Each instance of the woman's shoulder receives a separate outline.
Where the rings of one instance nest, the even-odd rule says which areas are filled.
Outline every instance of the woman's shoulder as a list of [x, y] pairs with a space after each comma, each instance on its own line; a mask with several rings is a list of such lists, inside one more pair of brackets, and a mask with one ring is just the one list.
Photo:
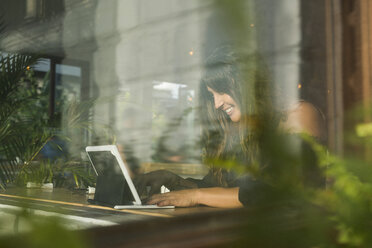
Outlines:
[[309, 102], [305, 101], [299, 101], [292, 105], [286, 110], [284, 114], [285, 118], [281, 121], [280, 126], [281, 129], [292, 133], [306, 133], [317, 138], [322, 139], [325, 137], [326, 133], [325, 122], [325, 118], [321, 111]]

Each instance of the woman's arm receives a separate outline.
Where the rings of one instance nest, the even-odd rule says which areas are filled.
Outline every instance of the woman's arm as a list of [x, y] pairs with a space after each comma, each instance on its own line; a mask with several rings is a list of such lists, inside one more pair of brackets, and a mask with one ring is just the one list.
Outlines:
[[189, 207], [199, 205], [199, 204], [213, 207], [228, 208], [237, 208], [243, 206], [239, 199], [239, 187], [231, 188], [213, 187], [215, 188], [203, 188], [174, 191], [167, 193], [154, 195], [148, 200], [147, 204], [155, 204], [159, 206], [165, 206], [170, 205], [180, 207]]

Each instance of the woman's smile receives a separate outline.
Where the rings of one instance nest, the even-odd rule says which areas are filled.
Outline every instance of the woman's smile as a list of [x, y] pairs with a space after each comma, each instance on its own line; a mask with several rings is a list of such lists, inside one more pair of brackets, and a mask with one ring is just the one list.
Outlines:
[[214, 101], [215, 108], [223, 111], [230, 117], [231, 121], [235, 122], [239, 122], [241, 117], [241, 114], [240, 109], [234, 100], [231, 96], [225, 93], [221, 93], [217, 92], [211, 88], [207, 86], [208, 91], [212, 93]]
[[227, 106], [227, 108], [224, 108], [224, 110], [226, 113], [226, 114], [230, 116], [232, 114], [233, 110], [233, 106]]

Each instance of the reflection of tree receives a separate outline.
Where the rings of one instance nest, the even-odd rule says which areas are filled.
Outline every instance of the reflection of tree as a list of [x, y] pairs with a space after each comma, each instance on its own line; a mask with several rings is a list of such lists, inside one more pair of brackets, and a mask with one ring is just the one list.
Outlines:
[[[40, 182], [52, 182], [58, 178], [59, 184], [66, 179], [66, 175], [70, 178], [73, 185], [79, 185], [81, 180], [87, 182], [91, 181], [91, 176], [85, 164], [81, 162], [81, 153], [85, 146], [85, 139], [81, 140], [91, 129], [90, 118], [91, 110], [95, 101], [79, 102], [74, 99], [66, 101], [66, 97], [61, 98], [61, 102], [56, 103], [57, 113], [48, 117], [50, 85], [50, 73], [46, 73], [43, 79], [36, 77], [33, 68], [37, 62], [44, 63], [39, 57], [15, 54], [8, 54], [1, 51], [0, 56], [0, 148], [0, 180], [2, 185], [15, 180], [21, 184], [25, 184], [28, 179]], [[4, 30], [4, 26], [0, 24], [0, 31]], [[1, 37], [6, 37], [3, 33]]]
[[22, 80], [26, 74], [26, 79], [29, 74], [27, 72], [30, 68], [37, 60], [36, 56], [10, 55], [1, 53], [0, 68], [0, 102], [0, 143], [1, 165], [1, 171], [0, 176], [3, 184], [14, 179], [19, 168], [19, 163], [22, 162], [24, 166], [28, 165], [36, 157], [43, 145], [47, 142], [51, 135], [49, 130], [45, 129], [48, 120], [46, 115], [41, 114], [45, 108], [41, 99], [39, 102], [38, 97], [43, 95], [38, 93], [39, 88], [35, 81]]
[[77, 154], [68, 153], [69, 143], [73, 135], [80, 134], [81, 130], [89, 130], [89, 123], [87, 113], [94, 102], [80, 103], [72, 100], [63, 112], [65, 123], [60, 127], [60, 118], [48, 118], [48, 84], [46, 78], [41, 82], [35, 79], [32, 67], [38, 60], [37, 56], [14, 55], [1, 53], [0, 70], [1, 70], [0, 83], [1, 104], [0, 109], [0, 152], [1, 156], [0, 177], [2, 184], [16, 180], [20, 184], [24, 184], [29, 180], [41, 183], [57, 181], [56, 183], [60, 185], [66, 175], [73, 178], [72, 183], [78, 186], [80, 180], [87, 182], [91, 181], [91, 177], [81, 162], [80, 153], [83, 144], [79, 145]]

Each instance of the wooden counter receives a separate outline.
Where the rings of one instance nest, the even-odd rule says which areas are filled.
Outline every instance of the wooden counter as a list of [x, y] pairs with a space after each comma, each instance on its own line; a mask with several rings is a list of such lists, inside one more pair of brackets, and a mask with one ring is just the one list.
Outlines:
[[242, 210], [224, 210], [207, 207], [179, 208], [171, 209], [117, 210], [112, 208], [88, 204], [87, 200], [89, 196], [83, 191], [63, 189], [44, 190], [40, 189], [11, 188], [0, 192], [0, 206], [13, 206], [48, 212], [53, 212], [78, 218], [84, 218], [92, 221], [92, 225], [77, 229], [85, 236], [94, 247], [195, 247], [213, 247], [228, 244], [240, 236], [236, 231], [242, 224]]
[[38, 189], [14, 188], [10, 188], [5, 191], [0, 191], [0, 204], [4, 204], [16, 206], [26, 206], [29, 208], [40, 209], [50, 211], [72, 214], [84, 215], [89, 217], [109, 219], [118, 224], [124, 222], [143, 219], [147, 217], [153, 217], [166, 218], [198, 212], [215, 211], [215, 208], [205, 207], [182, 208], [168, 209], [125, 209], [119, 210], [109, 207], [95, 205], [88, 203], [88, 199], [94, 197], [87, 194], [82, 190], [71, 190], [60, 188], [55, 188], [52, 190]]

